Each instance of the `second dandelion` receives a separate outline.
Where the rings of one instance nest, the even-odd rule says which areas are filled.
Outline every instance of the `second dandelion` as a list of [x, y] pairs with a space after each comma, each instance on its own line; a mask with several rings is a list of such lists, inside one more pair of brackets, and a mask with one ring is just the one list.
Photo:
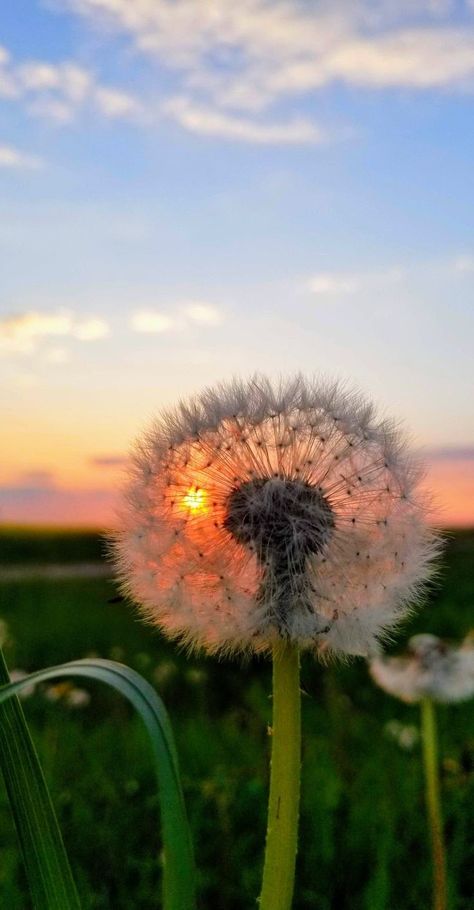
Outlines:
[[433, 859], [433, 910], [446, 910], [447, 900], [446, 860], [441, 805], [435, 703], [455, 703], [474, 697], [474, 643], [469, 635], [460, 647], [454, 647], [432, 634], [427, 633], [414, 636], [409, 640], [407, 654], [399, 657], [378, 657], [371, 662], [370, 671], [374, 680], [382, 689], [408, 703], [419, 703], [421, 710], [421, 730], [426, 790], [426, 801]]

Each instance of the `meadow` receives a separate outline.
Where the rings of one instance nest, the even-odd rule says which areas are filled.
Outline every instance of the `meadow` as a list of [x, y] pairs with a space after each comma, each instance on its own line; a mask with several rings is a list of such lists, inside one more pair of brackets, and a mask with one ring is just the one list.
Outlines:
[[[271, 669], [265, 660], [232, 663], [185, 655], [141, 622], [131, 607], [120, 599], [111, 577], [49, 577], [34, 570], [37, 566], [103, 562], [104, 545], [96, 533], [35, 532], [4, 528], [0, 533], [0, 615], [5, 654], [10, 671], [31, 671], [60, 662], [93, 655], [123, 661], [152, 682], [164, 700], [173, 722], [199, 874], [200, 907], [204, 910], [245, 910], [255, 907], [260, 881], [267, 799]], [[430, 854], [426, 831], [417, 710], [385, 695], [370, 682], [364, 660], [324, 667], [306, 655], [302, 665], [303, 711], [303, 790], [295, 910], [413, 910], [429, 906], [431, 883]], [[157, 793], [146, 734], [126, 703], [102, 685], [72, 682], [38, 687], [23, 703], [55, 804], [84, 908], [91, 910], [150, 910], [160, 908], [160, 832], [157, 823]], [[474, 702], [438, 709], [444, 807], [450, 879], [450, 910], [474, 909]], [[458, 641], [474, 626], [474, 530], [448, 534], [441, 572], [423, 609], [404, 627], [393, 650], [399, 650], [409, 636], [425, 630]], [[0, 787], [0, 907], [19, 910], [30, 908], [14, 827], [4, 790]]]

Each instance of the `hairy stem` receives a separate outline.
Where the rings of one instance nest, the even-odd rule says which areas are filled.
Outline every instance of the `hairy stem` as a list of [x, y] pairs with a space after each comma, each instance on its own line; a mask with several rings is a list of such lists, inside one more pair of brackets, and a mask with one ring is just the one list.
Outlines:
[[421, 703], [422, 737], [425, 777], [427, 811], [431, 837], [433, 864], [433, 910], [447, 910], [447, 891], [445, 849], [444, 842], [440, 795], [436, 722], [434, 706], [433, 701], [429, 698], [424, 698]]
[[273, 657], [273, 714], [270, 788], [265, 856], [262, 887], [260, 899], [260, 910], [289, 910], [292, 902], [297, 845], [300, 789], [301, 745], [301, 722], [299, 668], [299, 652], [296, 646], [286, 642], [275, 645]]

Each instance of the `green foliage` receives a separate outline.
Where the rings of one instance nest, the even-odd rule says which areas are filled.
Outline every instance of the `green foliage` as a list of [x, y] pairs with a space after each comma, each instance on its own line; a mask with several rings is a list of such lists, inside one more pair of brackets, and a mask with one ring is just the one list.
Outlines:
[[10, 684], [8, 671], [0, 648], [0, 764], [19, 838], [26, 872], [35, 910], [80, 910], [80, 905], [64, 846], [43, 774], [19, 701], [11, 691], [7, 693], [8, 702], [3, 701], [1, 692], [14, 689], [14, 684]]
[[[117, 591], [108, 579], [42, 579], [0, 583], [0, 615], [8, 625], [9, 639], [5, 646], [9, 667], [30, 671], [71, 659], [98, 656], [122, 661], [146, 676], [163, 698], [172, 718], [200, 878], [201, 906], [221, 910], [238, 910], [253, 906], [260, 887], [268, 780], [268, 744], [266, 726], [271, 716], [271, 667], [264, 660], [237, 664], [187, 657], [141, 623], [127, 604], [111, 602]], [[418, 710], [389, 698], [371, 684], [363, 661], [323, 668], [307, 656], [302, 665], [303, 711], [303, 763], [302, 816], [294, 910], [414, 910], [429, 905], [431, 884], [430, 855], [426, 829], [420, 747], [402, 748], [386, 730], [394, 719], [404, 726], [419, 726]], [[155, 821], [157, 794], [144, 730], [125, 702], [95, 683], [80, 683], [92, 699], [80, 708], [67, 701], [73, 688], [41, 686], [24, 704], [52, 794], [85, 910], [155, 910], [161, 882], [155, 856], [161, 845]], [[438, 710], [444, 807], [453, 910], [472, 910], [474, 803], [474, 702]], [[401, 648], [409, 635], [426, 630], [459, 640], [474, 626], [474, 533], [453, 535], [446, 551], [443, 572], [424, 610], [404, 629], [395, 649]], [[0, 794], [0, 906], [29, 910], [22, 868], [6, 798]], [[77, 560], [83, 560], [81, 538], [77, 539]]]
[[25, 563], [26, 561], [39, 564], [48, 563], [65, 563], [95, 560], [102, 558], [106, 550], [103, 539], [94, 531], [83, 531], [79, 535], [76, 531], [52, 528], [37, 529], [9, 526], [0, 526], [0, 565], [12, 565]]
[[[67, 663], [38, 671], [21, 680], [0, 687], [0, 705], [3, 710], [4, 701], [13, 699], [13, 708], [22, 711], [14, 698], [31, 685], [71, 676], [104, 682], [125, 697], [140, 716], [148, 732], [153, 752], [160, 791], [160, 810], [164, 849], [163, 878], [163, 906], [168, 910], [195, 910], [195, 894], [193, 854], [180, 781], [177, 758], [171, 726], [163, 704], [153, 687], [140, 675], [126, 666], [107, 660], [91, 659]], [[16, 753], [10, 754], [14, 728], [11, 723], [0, 741], [1, 745], [10, 746], [10, 753], [2, 764], [6, 780], [17, 779], [16, 763], [25, 764], [22, 776], [23, 789], [27, 791], [27, 800], [18, 785], [13, 795], [13, 806], [20, 809], [17, 828], [21, 838], [28, 837], [24, 855], [27, 871], [32, 867], [30, 882], [36, 908], [48, 910], [76, 910], [79, 906], [74, 889], [70, 899], [71, 883], [62, 881], [69, 872], [69, 866], [61, 854], [62, 844], [54, 844], [31, 863], [29, 852], [37, 851], [51, 828], [54, 836], [56, 831], [44, 809], [43, 803], [48, 802], [44, 793], [40, 805], [34, 787], [36, 780], [31, 773], [31, 762], [25, 730]], [[33, 827], [32, 820], [39, 814], [38, 824]], [[54, 866], [52, 874], [48, 875], [50, 866]], [[31, 789], [33, 798], [28, 797]], [[37, 772], [42, 784], [42, 776]]]

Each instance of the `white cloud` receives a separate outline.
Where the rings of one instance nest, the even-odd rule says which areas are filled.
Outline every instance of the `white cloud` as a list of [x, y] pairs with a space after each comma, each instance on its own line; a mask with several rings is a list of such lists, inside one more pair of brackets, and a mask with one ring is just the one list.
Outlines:
[[196, 105], [189, 98], [180, 97], [168, 100], [163, 107], [163, 111], [178, 122], [183, 128], [198, 134], [217, 137], [230, 140], [260, 144], [311, 144], [324, 142], [328, 137], [325, 131], [307, 119], [301, 118], [279, 123], [258, 122], [242, 117], [237, 117], [215, 109]]
[[146, 309], [138, 312], [132, 315], [130, 323], [133, 330], [140, 333], [160, 333], [165, 332], [174, 327], [173, 319], [165, 314], [154, 310]]
[[213, 326], [220, 324], [223, 318], [222, 312], [213, 304], [198, 300], [190, 300], [183, 302], [175, 307], [172, 314], [150, 308], [140, 310], [132, 314], [130, 321], [130, 326], [135, 332], [152, 334], [183, 330], [190, 324], [195, 324]]
[[[323, 125], [295, 112], [281, 116], [257, 116], [280, 101], [312, 97], [326, 87], [341, 84], [371, 91], [381, 89], [474, 91], [474, 3], [463, 7], [463, 25], [456, 24], [454, 0], [352, 0], [320, 0], [313, 4], [303, 0], [244, 0], [238, 4], [227, 0], [134, 0], [55, 0], [55, 8], [78, 12], [98, 28], [105, 24], [109, 37], [115, 31], [128, 37], [135, 47], [174, 73], [173, 89], [168, 98], [158, 92], [145, 100], [115, 85], [102, 85], [94, 72], [68, 60], [58, 63], [36, 60], [14, 63], [6, 50], [0, 47], [0, 94], [24, 103], [30, 113], [64, 124], [75, 119], [81, 110], [91, 110], [109, 119], [123, 118], [150, 127], [166, 116], [195, 134], [236, 142], [260, 144], [316, 144], [346, 136], [348, 130]], [[156, 84], [169, 86], [168, 75]]]
[[474, 272], [474, 255], [460, 255], [454, 260], [453, 267], [456, 272], [463, 273], [470, 273]]
[[17, 97], [18, 93], [17, 87], [11, 77], [0, 69], [0, 98], [14, 99]]
[[11, 98], [15, 98], [18, 92], [17, 87], [14, 80], [7, 70], [10, 59], [10, 54], [4, 46], [0, 45], [0, 97]]
[[53, 122], [59, 125], [71, 123], [75, 117], [75, 111], [73, 106], [69, 103], [55, 98], [39, 97], [28, 103], [27, 108], [28, 112], [36, 117]]
[[360, 285], [357, 276], [345, 276], [333, 273], [323, 273], [315, 274], [308, 282], [307, 286], [310, 291], [315, 294], [347, 294], [354, 293]]
[[33, 170], [40, 169], [43, 165], [42, 161], [39, 157], [25, 153], [9, 145], [0, 144], [0, 168], [22, 169]]
[[57, 68], [60, 79], [60, 85], [66, 97], [73, 102], [82, 103], [90, 93], [97, 91], [93, 74], [72, 62], [61, 63]]
[[351, 84], [376, 88], [395, 87], [418, 89], [459, 86], [472, 89], [474, 85], [474, 28], [436, 27], [403, 29], [393, 34], [384, 34], [345, 43], [327, 58], [327, 79], [341, 79]]
[[64, 311], [53, 313], [30, 311], [25, 313], [4, 318], [0, 323], [0, 337], [23, 339], [32, 339], [43, 336], [67, 335], [71, 327], [71, 315]]
[[47, 363], [58, 365], [61, 365], [68, 362], [70, 358], [70, 353], [66, 348], [59, 346], [55, 346], [44, 351], [43, 356], [43, 360]]
[[114, 89], [102, 87], [96, 87], [94, 94], [94, 102], [97, 109], [107, 117], [112, 119], [134, 117], [132, 116], [141, 117], [143, 113], [143, 108], [140, 102], [128, 93]]
[[212, 325], [216, 325], [222, 322], [223, 317], [221, 311], [214, 305], [197, 301], [192, 301], [182, 308], [184, 313], [191, 321], [198, 323]]
[[376, 288], [399, 283], [404, 277], [404, 270], [398, 267], [394, 267], [383, 271], [354, 273], [342, 272], [323, 272], [317, 273], [308, 279], [305, 284], [305, 289], [316, 295], [327, 296], [337, 296], [354, 294], [361, 290]]
[[448, 0], [381, 1], [361, 0], [349, 4], [344, 0], [320, 0], [317, 5], [293, 0], [247, 0], [241, 3], [218, 0], [208, 3], [198, 0], [143, 0], [133, 3], [128, 0], [57, 0], [64, 8], [76, 10], [97, 25], [105, 23], [130, 36], [137, 47], [181, 74], [183, 89], [202, 92], [220, 106], [257, 110], [283, 96], [309, 92], [339, 81], [352, 85], [374, 88], [395, 87], [413, 89], [447, 87], [474, 88], [474, 4], [464, 11], [464, 26], [454, 25], [454, 4]]
[[0, 95], [23, 103], [29, 113], [64, 124], [75, 119], [81, 110], [89, 108], [108, 118], [145, 118], [145, 111], [141, 101], [129, 93], [114, 86], [104, 85], [99, 82], [94, 72], [68, 60], [56, 63], [39, 60], [15, 61], [5, 48], [0, 47]]
[[33, 61], [17, 67], [16, 72], [16, 77], [18, 82], [24, 90], [39, 91], [47, 89], [54, 89], [61, 86], [61, 71], [60, 67], [45, 63]]
[[80, 341], [92, 341], [100, 339], [106, 336], [109, 332], [109, 327], [105, 320], [97, 317], [93, 317], [74, 321], [71, 328], [71, 334]]
[[90, 341], [97, 340], [105, 336], [109, 330], [107, 323], [102, 319], [95, 317], [80, 318], [67, 310], [61, 310], [56, 312], [30, 311], [3, 318], [0, 322], [0, 349], [11, 353], [30, 354], [36, 351], [41, 340], [53, 337], [70, 337], [82, 341]]

